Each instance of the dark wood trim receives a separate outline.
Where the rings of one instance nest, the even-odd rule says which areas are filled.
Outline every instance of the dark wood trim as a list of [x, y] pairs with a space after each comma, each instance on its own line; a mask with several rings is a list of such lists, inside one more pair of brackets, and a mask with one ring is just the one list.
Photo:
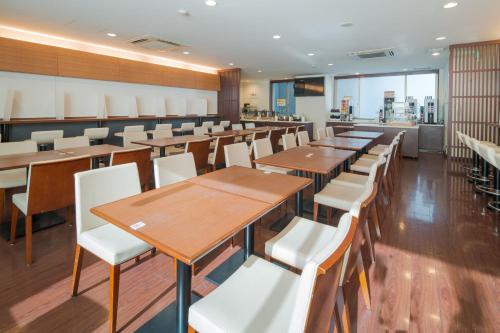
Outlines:
[[380, 73], [366, 74], [352, 75], [348, 75], [334, 76], [334, 80], [350, 79], [355, 78], [379, 77], [391, 76], [406, 75], [430, 74], [439, 74], [439, 70], [438, 69], [434, 69], [432, 70], [422, 70], [404, 71], [398, 72]]
[[449, 48], [450, 50], [456, 48], [468, 47], [473, 46], [480, 46], [487, 45], [498, 44], [500, 43], [500, 39], [495, 39], [497, 40], [492, 40], [479, 42], [475, 42], [459, 44], [453, 44], [449, 46]]
[[219, 71], [220, 83], [220, 89], [218, 92], [217, 104], [218, 102], [218, 113], [223, 119], [231, 121], [231, 123], [239, 123], [240, 115], [240, 92], [241, 72], [241, 68], [235, 68], [233, 69], [228, 69]]

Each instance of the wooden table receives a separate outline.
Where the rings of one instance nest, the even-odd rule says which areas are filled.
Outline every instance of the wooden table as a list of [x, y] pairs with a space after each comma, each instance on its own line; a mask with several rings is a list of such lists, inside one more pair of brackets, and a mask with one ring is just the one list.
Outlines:
[[101, 145], [97, 145], [86, 147], [70, 148], [58, 150], [44, 151], [32, 153], [15, 154], [0, 156], [0, 170], [7, 170], [25, 167], [29, 167], [30, 163], [61, 159], [80, 156], [88, 155], [92, 158], [94, 168], [95, 166], [95, 159], [101, 157], [110, 156], [113, 151], [119, 151], [127, 148], [106, 144]]
[[[253, 228], [249, 228], [257, 219], [273, 208], [272, 204], [260, 200], [256, 200], [210, 187], [198, 185], [191, 181], [184, 181], [100, 206], [92, 208], [91, 212], [98, 216], [148, 243], [177, 260], [177, 289], [176, 332], [187, 332], [188, 315], [191, 293], [191, 266], [218, 246], [241, 230], [245, 228], [245, 243], [250, 239]], [[251, 252], [250, 244], [245, 244], [245, 248]]]
[[315, 147], [313, 146], [318, 146], [334, 148], [357, 151], [361, 151], [367, 147], [372, 141], [371, 139], [359, 139], [347, 137], [335, 137], [331, 138], [326, 138], [315, 141], [310, 142], [309, 145]]
[[186, 144], [189, 141], [199, 141], [203, 140], [212, 139], [208, 136], [203, 136], [185, 135], [183, 136], [176, 136], [169, 138], [165, 138], [146, 140], [134, 141], [131, 143], [142, 145], [159, 148], [160, 150], [160, 157], [165, 157], [165, 148], [169, 146], [182, 145]]
[[341, 137], [345, 137], [363, 139], [377, 139], [385, 134], [382, 132], [359, 131], [348, 131], [346, 132], [340, 133], [335, 136]]
[[220, 132], [210, 133], [207, 134], [212, 137], [217, 136], [230, 136], [243, 137], [249, 135], [251, 135], [256, 131], [252, 129], [245, 129], [243, 130], [228, 130]]
[[267, 165], [291, 169], [301, 172], [311, 172], [315, 174], [315, 192], [320, 191], [321, 179], [321, 175], [327, 175], [342, 164], [346, 170], [348, 167], [349, 160], [355, 153], [354, 151], [333, 149], [324, 147], [308, 147], [304, 146], [294, 148], [261, 158], [253, 161], [257, 164]]

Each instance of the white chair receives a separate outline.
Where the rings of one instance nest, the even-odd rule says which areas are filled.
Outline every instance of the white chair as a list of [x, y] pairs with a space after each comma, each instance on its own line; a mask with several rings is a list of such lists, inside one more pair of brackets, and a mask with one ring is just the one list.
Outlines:
[[76, 136], [78, 137], [61, 138], [55, 139], [54, 142], [54, 150], [57, 150], [69, 148], [86, 147], [90, 146], [90, 142], [89, 137], [85, 136]]
[[156, 129], [151, 132], [152, 134], [153, 139], [172, 138], [173, 136], [173, 134], [172, 129], [171, 129], [165, 128], [167, 129]]
[[128, 126], [124, 126], [124, 132], [143, 132], [144, 130], [144, 125], [132, 125]]
[[219, 125], [223, 127], [224, 129], [229, 127], [231, 124], [231, 122], [227, 120], [222, 120], [224, 121], [220, 121]]
[[[256, 140], [252, 142], [254, 154], [256, 159], [262, 158], [273, 154], [271, 142], [269, 138], [265, 138]], [[284, 174], [288, 174], [293, 172], [293, 170], [279, 167], [271, 166], [256, 164], [256, 168], [263, 171]]]
[[225, 159], [226, 167], [237, 166], [252, 168], [252, 165], [246, 143], [242, 142], [224, 146]]
[[191, 178], [196, 177], [197, 175], [194, 158], [192, 153], [186, 153], [154, 159], [154, 175], [156, 188], [158, 188]]
[[331, 138], [335, 137], [334, 131], [333, 127], [329, 126], [330, 127], [326, 127], [326, 133], [327, 137]]
[[290, 133], [288, 134], [282, 135], [283, 147], [284, 150], [286, 150], [297, 147], [296, 138], [294, 133]]
[[241, 124], [232, 124], [232, 130], [243, 130], [243, 125]]
[[245, 123], [245, 128], [248, 129], [254, 129], [255, 127], [255, 123]]
[[307, 263], [300, 275], [292, 272], [255, 256], [251, 256], [241, 267], [216, 289], [190, 307], [188, 316], [190, 331], [204, 332], [272, 332], [330, 332], [332, 319], [344, 254], [352, 242], [355, 224], [349, 214], [345, 214], [340, 221], [339, 230], [327, 245], [319, 250]]
[[317, 131], [317, 139], [320, 140], [326, 138], [327, 136], [326, 128], [318, 128]]
[[[172, 129], [166, 128], [162, 129], [156, 129], [152, 131], [151, 131], [153, 139], [163, 139], [172, 138], [173, 136]], [[185, 149], [181, 148], [177, 148], [172, 146], [168, 146], [165, 150], [167, 155], [174, 154], [183, 153]], [[151, 157], [153, 159], [160, 157], [160, 149], [155, 147], [152, 152]], [[166, 124], [169, 125], [171, 124]]]
[[379, 168], [383, 168], [386, 162], [386, 157], [382, 153], [378, 158], [378, 162], [377, 166], [373, 165], [368, 175], [364, 175], [355, 173], [346, 172], [342, 172], [336, 177], [329, 182], [331, 183], [335, 183], [348, 186], [352, 186], [364, 188], [368, 182], [373, 182], [376, 178]]
[[52, 130], [50, 131], [35, 131], [31, 133], [31, 140], [36, 141], [42, 150], [46, 149], [47, 145], [52, 144], [56, 138], [62, 138], [64, 134], [64, 130]]
[[309, 135], [307, 131], [299, 131], [297, 135], [298, 142], [299, 146], [308, 146], [309, 142], [310, 142]]
[[75, 188], [76, 196], [75, 201], [76, 213], [77, 239], [72, 284], [72, 296], [77, 296], [83, 257], [85, 251], [92, 253], [109, 264], [110, 282], [109, 332], [116, 332], [118, 298], [120, 275], [120, 265], [150, 250], [151, 246], [127, 232], [103, 220], [90, 212], [91, 208], [141, 193], [141, 189], [138, 172], [135, 163], [129, 163], [75, 174]]
[[207, 127], [205, 128], [209, 129], [214, 126], [214, 121], [203, 121], [201, 127]]
[[216, 133], [223, 132], [225, 130], [223, 126], [219, 125], [216, 125], [212, 127], [211, 130], [212, 133]]
[[208, 134], [208, 128], [203, 126], [201, 127], [195, 127], [193, 130], [193, 134], [196, 136], [205, 136], [203, 135]]
[[131, 143], [135, 141], [140, 141], [147, 140], [147, 133], [144, 131], [128, 131], [123, 133], [123, 147], [130, 148], [136, 148], [144, 147], [146, 146], [142, 145]]
[[[3, 221], [3, 217], [5, 201], [5, 190], [11, 188], [25, 186], [27, 179], [27, 168], [19, 168], [8, 170], [0, 171], [0, 220]], [[0, 143], [0, 156], [28, 153], [34, 153], [38, 151], [37, 141], [27, 140], [26, 141], [14, 142], [8, 142]]]
[[182, 123], [180, 128], [177, 128], [173, 129], [174, 134], [175, 133], [179, 133], [182, 135], [186, 134], [184, 133], [189, 133], [194, 131], [195, 125], [195, 123], [193, 122], [184, 122], [186, 123]]
[[87, 136], [89, 138], [90, 142], [95, 142], [93, 141], [101, 142], [108, 137], [109, 133], [109, 128], [107, 127], [102, 127], [100, 128], [88, 128], [84, 129], [84, 131], [83, 136]]
[[160, 123], [159, 123], [155, 125], [155, 130], [172, 130], [172, 124]]

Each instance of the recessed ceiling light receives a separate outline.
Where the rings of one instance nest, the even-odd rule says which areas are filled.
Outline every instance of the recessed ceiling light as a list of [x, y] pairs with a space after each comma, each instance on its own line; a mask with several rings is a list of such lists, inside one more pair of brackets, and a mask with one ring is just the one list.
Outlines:
[[188, 51], [184, 51], [183, 53], [184, 55], [188, 55], [191, 53]]
[[457, 2], [449, 2], [445, 4], [444, 3], [443, 8], [448, 9], [453, 8], [459, 5], [458, 4]]
[[273, 35], [273, 39], [279, 39], [282, 37], [279, 35]]
[[261, 70], [256, 71], [259, 73], [260, 73], [263, 71]]
[[287, 80], [290, 78], [286, 77], [283, 79]]
[[404, 68], [403, 71], [408, 71], [408, 69], [406, 68]]
[[355, 75], [360, 75], [360, 72], [356, 72]]
[[209, 0], [205, 1], [205, 4], [208, 6], [214, 6], [218, 3], [216, 1], [212, 0]]
[[229, 63], [230, 66], [234, 66], [234, 63], [230, 62], [232, 63]]
[[440, 54], [440, 52], [434, 52], [433, 51], [432, 56], [439, 56]]
[[306, 55], [310, 56], [314, 56], [316, 54], [312, 53], [309, 53]]
[[108, 31], [107, 36], [112, 37], [117, 37], [117, 34], [115, 33], [109, 32]]
[[351, 22], [343, 22], [345, 23], [341, 23], [340, 26], [343, 27], [349, 27], [353, 26], [353, 23]]
[[441, 37], [437, 37], [436, 40], [439, 41], [444, 40], [447, 38], [444, 36], [439, 36]]
[[189, 12], [185, 9], [179, 9], [178, 12], [179, 14], [185, 16], [189, 16]]
[[328, 66], [333, 66], [333, 63], [329, 63]]

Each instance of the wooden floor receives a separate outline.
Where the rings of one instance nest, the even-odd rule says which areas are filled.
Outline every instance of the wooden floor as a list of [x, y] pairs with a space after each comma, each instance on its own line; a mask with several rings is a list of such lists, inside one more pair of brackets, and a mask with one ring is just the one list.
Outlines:
[[[354, 332], [500, 332], [500, 244], [498, 232], [500, 217], [485, 209], [487, 198], [474, 194], [472, 187], [461, 175], [447, 175], [446, 162], [440, 155], [421, 154], [419, 160], [405, 160], [399, 188], [382, 224], [383, 239], [375, 244], [376, 262], [369, 268], [372, 302], [371, 312], [366, 309], [354, 282], [347, 284]], [[108, 270], [104, 263], [89, 255], [85, 257], [79, 297], [70, 298], [70, 279], [75, 239], [73, 228], [63, 225], [34, 234], [34, 264], [30, 267], [24, 266], [22, 238], [13, 247], [0, 240], [0, 332], [107, 332]], [[172, 260], [164, 255], [157, 255], [137, 263], [123, 265], [118, 314], [118, 328], [123, 332], [132, 332], [175, 299], [175, 287]], [[193, 289], [204, 296], [215, 287], [204, 280], [204, 276], [238, 249], [229, 247], [193, 279]], [[269, 230], [269, 222], [277, 216], [269, 216], [256, 230], [257, 252], [262, 254], [264, 241], [275, 234]]]

